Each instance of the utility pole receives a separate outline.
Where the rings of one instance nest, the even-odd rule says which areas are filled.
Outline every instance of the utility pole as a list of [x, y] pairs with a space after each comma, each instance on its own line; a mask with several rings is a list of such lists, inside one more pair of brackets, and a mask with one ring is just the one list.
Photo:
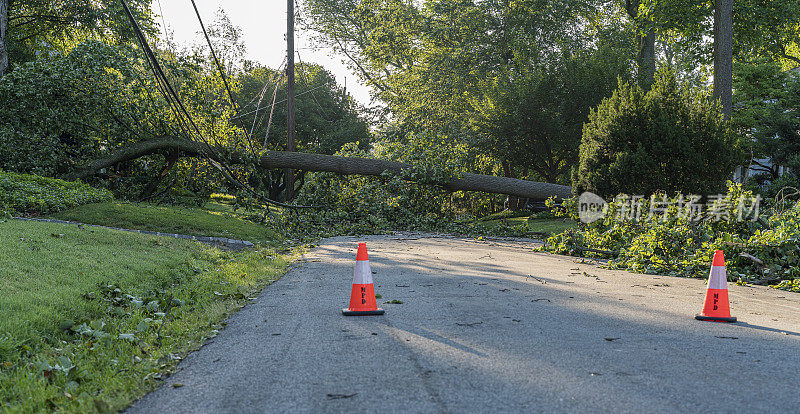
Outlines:
[[[294, 0], [287, 0], [287, 31], [286, 35], [287, 41], [287, 107], [287, 151], [291, 152], [295, 152], [295, 81], [294, 41]], [[294, 178], [292, 169], [285, 169], [286, 197], [286, 202], [291, 201], [294, 197]]]

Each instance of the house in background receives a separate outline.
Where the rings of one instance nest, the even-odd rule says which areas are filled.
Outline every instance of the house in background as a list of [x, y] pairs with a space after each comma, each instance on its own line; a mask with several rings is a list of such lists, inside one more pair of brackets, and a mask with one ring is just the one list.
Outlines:
[[739, 183], [746, 181], [750, 177], [760, 174], [767, 174], [772, 175], [773, 171], [777, 172], [777, 176], [782, 176], [787, 170], [786, 166], [774, 165], [769, 158], [763, 158], [761, 159], [752, 159], [750, 166], [740, 166], [735, 169], [733, 176], [733, 181]]
[[[773, 177], [780, 177], [788, 171], [786, 167], [779, 165], [775, 165], [770, 158], [751, 159], [749, 166], [740, 166], [735, 169], [733, 176], [733, 181], [739, 183], [746, 181], [750, 177], [761, 174], [766, 174]], [[796, 76], [800, 75], [800, 65], [798, 67], [788, 70], [791, 76]]]

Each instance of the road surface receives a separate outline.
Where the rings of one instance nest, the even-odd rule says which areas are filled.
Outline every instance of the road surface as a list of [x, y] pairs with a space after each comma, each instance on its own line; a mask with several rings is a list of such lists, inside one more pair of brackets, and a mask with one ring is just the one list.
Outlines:
[[[324, 240], [277, 282], [262, 291], [259, 298], [229, 319], [226, 329], [202, 349], [189, 355], [161, 388], [133, 405], [128, 412], [139, 413], [384, 412], [797, 412], [800, 402], [800, 295], [766, 288], [729, 286], [732, 312], [741, 322], [734, 324], [702, 322], [692, 318], [701, 310], [705, 286], [702, 280], [653, 276], [606, 270], [574, 258], [531, 252], [532, 244], [521, 241], [484, 241], [407, 234], [391, 236], [341, 237]], [[386, 309], [385, 316], [343, 317], [340, 310], [347, 304], [358, 241], [367, 241], [379, 305]], [[383, 303], [399, 299], [403, 304]]]

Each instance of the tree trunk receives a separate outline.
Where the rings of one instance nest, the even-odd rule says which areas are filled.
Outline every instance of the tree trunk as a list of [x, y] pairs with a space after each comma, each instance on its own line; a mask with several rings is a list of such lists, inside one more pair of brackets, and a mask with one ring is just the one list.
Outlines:
[[505, 160], [504, 159], [501, 163], [503, 171], [504, 176], [506, 177], [513, 178], [512, 171], [512, 169], [509, 161]]
[[[640, 0], [625, 0], [625, 8], [628, 15], [633, 20], [637, 30], [636, 40], [637, 44], [637, 53], [638, 81], [641, 87], [646, 90], [650, 89], [654, 81], [654, 77], [656, 68], [655, 59], [655, 33], [653, 29], [648, 30], [639, 17], [639, 10]], [[647, 30], [643, 36], [639, 31], [643, 31]]]
[[638, 62], [639, 70], [639, 82], [643, 89], [648, 90], [651, 88], [654, 82], [656, 67], [655, 42], [655, 33], [653, 30], [649, 30], [644, 36], [638, 36], [639, 46]]
[[0, 0], [0, 79], [3, 77], [9, 65], [7, 48], [6, 38], [7, 40], [8, 11], [8, 4], [9, 0]]
[[140, 202], [141, 201], [152, 198], [158, 188], [158, 186], [171, 170], [179, 158], [179, 153], [173, 152], [166, 156], [165, 162], [156, 178], [151, 181], [146, 188], [144, 188], [139, 197]]
[[730, 119], [732, 111], [732, 75], [733, 67], [732, 63], [733, 53], [733, 35], [732, 18], [733, 0], [715, 0], [714, 21], [714, 85], [713, 94], [714, 98], [721, 100], [723, 114], [726, 120]]
[[[344, 175], [361, 175], [378, 176], [387, 171], [398, 173], [405, 169], [414, 168], [408, 164], [385, 160], [334, 156], [296, 152], [267, 151], [258, 162], [259, 167], [270, 170], [291, 168], [297, 170], [329, 172]], [[475, 191], [515, 196], [537, 200], [543, 200], [552, 196], [563, 199], [571, 197], [571, 187], [555, 184], [536, 182], [510, 178], [467, 173], [463, 173], [460, 177], [454, 177], [439, 185], [450, 191]], [[183, 155], [192, 157], [207, 156], [209, 152], [204, 144], [171, 138], [163, 138], [154, 140], [138, 142], [88, 164], [86, 168], [74, 174], [72, 179], [91, 175], [103, 168], [151, 154], [169, 151], [180, 151]], [[230, 164], [243, 164], [243, 157], [236, 153], [225, 155], [226, 162]]]

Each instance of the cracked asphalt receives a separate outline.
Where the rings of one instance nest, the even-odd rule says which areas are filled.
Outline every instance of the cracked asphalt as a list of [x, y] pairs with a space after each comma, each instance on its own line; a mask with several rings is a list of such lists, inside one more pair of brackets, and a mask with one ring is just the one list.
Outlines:
[[[327, 239], [303, 257], [282, 279], [262, 291], [258, 298], [229, 319], [225, 330], [200, 350], [189, 355], [162, 387], [131, 406], [131, 413], [392, 412], [797, 412], [800, 402], [800, 295], [766, 288], [729, 285], [732, 312], [740, 321], [734, 325], [694, 320], [702, 305], [706, 281], [606, 270], [574, 258], [532, 252], [533, 241], [491, 241], [401, 233], [393, 236], [341, 237]], [[386, 309], [385, 316], [345, 317], [340, 312], [347, 304], [358, 241], [367, 241], [379, 305]], [[396, 299], [403, 304], [384, 303]]]

